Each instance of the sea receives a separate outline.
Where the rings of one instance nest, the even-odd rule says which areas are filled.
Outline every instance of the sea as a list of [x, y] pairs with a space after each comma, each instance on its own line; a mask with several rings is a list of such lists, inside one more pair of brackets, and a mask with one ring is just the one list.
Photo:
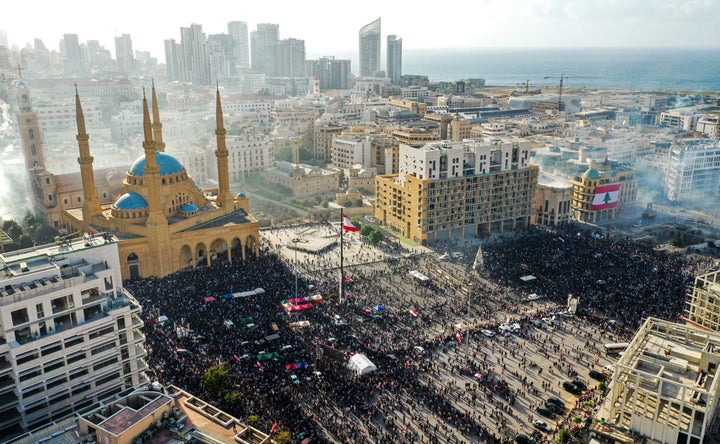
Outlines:
[[[518, 86], [527, 82], [530, 87], [547, 88], [559, 85], [560, 76], [564, 76], [564, 86], [568, 88], [590, 88], [613, 89], [689, 91], [720, 91], [720, 47], [712, 48], [603, 48], [518, 49], [403, 49], [402, 74], [428, 75], [430, 82], [451, 81], [474, 78], [484, 78], [487, 86]], [[343, 55], [337, 54], [335, 59], [350, 59], [353, 73], [357, 72], [357, 54], [348, 53]]]

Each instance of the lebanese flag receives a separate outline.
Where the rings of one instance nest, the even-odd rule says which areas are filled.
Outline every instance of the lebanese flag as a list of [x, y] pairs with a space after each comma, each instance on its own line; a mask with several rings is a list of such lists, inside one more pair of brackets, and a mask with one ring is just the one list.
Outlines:
[[257, 360], [256, 365], [261, 372], [264, 372], [264, 367], [260, 361], [258, 361]]
[[463, 340], [463, 336], [461, 332], [459, 331], [458, 331], [455, 336], [455, 337], [458, 342], [462, 342]]
[[417, 313], [419, 312], [413, 309], [410, 309], [409, 312], [412, 316], [417, 317], [419, 313]]
[[359, 228], [358, 228], [352, 224], [349, 218], [344, 214], [342, 215], [343, 223], [343, 229], [347, 232], [355, 232], [359, 231]]
[[595, 189], [595, 193], [591, 207], [591, 211], [601, 210], [616, 207], [618, 203], [619, 195], [621, 184], [614, 184], [612, 185], [600, 186]]
[[279, 427], [278, 426], [276, 421], [274, 421], [274, 423], [271, 429], [271, 433], [273, 433], [277, 432]]

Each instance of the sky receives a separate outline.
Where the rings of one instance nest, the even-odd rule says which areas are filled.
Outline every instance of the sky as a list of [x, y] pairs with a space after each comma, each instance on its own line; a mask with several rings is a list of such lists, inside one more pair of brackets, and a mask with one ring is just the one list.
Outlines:
[[364, 25], [381, 17], [383, 46], [387, 35], [394, 34], [403, 38], [403, 49], [545, 47], [720, 47], [720, 0], [457, 0], [450, 2], [420, 2], [376, 0], [349, 2], [334, 0], [277, 1], [210, 0], [194, 3], [184, 0], [167, 1], [129, 0], [114, 2], [79, 0], [37, 0], [28, 4], [15, 0], [0, 3], [0, 30], [6, 31], [9, 44], [21, 47], [37, 38], [42, 39], [48, 49], [57, 50], [63, 33], [78, 33], [80, 41], [97, 40], [115, 55], [114, 36], [131, 34], [134, 49], [150, 51], [160, 62], [164, 61], [163, 40], [170, 38], [180, 41], [180, 28], [194, 23], [201, 24], [206, 34], [227, 33], [227, 21], [246, 21], [251, 32], [258, 23], [279, 23], [280, 38], [304, 39], [307, 58], [356, 52], [358, 47], [358, 31]]

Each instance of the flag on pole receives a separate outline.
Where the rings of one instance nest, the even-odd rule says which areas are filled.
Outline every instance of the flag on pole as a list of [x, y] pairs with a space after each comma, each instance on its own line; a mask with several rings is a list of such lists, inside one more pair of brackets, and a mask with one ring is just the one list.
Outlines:
[[463, 341], [463, 337], [462, 332], [458, 331], [455, 336], [455, 337], [458, 342], [462, 342]]
[[278, 431], [278, 426], [276, 421], [274, 421], [274, 423], [271, 429], [271, 433], [274, 433]]
[[355, 232], [359, 231], [359, 228], [358, 228], [352, 224], [349, 218], [344, 214], [342, 215], [343, 223], [343, 229], [347, 232]]
[[600, 186], [595, 189], [595, 193], [591, 207], [591, 211], [595, 211], [610, 208], [614, 208], [618, 205], [619, 194], [621, 185], [619, 184]]

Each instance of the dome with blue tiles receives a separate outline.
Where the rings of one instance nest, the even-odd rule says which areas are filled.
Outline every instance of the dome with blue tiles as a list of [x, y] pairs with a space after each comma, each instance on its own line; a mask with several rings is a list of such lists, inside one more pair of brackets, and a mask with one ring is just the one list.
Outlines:
[[149, 207], [145, 199], [140, 195], [136, 193], [132, 192], [127, 192], [118, 198], [114, 203], [114, 207], [119, 210], [132, 210], [145, 209]]
[[[157, 163], [160, 169], [160, 176], [164, 176], [176, 174], [183, 172], [185, 169], [181, 163], [178, 160], [171, 156], [162, 152], [158, 152], [155, 154]], [[137, 176], [144, 176], [145, 174], [144, 169], [146, 165], [146, 160], [145, 155], [141, 155], [132, 165], [130, 169], [130, 174]]]
[[596, 169], [592, 168], [587, 168], [589, 169], [584, 172], [583, 177], [586, 179], [600, 179], [601, 175]]
[[198, 211], [199, 208], [196, 205], [192, 204], [185, 204], [187, 205], [183, 205], [180, 209], [180, 211], [188, 213], [190, 213]]

